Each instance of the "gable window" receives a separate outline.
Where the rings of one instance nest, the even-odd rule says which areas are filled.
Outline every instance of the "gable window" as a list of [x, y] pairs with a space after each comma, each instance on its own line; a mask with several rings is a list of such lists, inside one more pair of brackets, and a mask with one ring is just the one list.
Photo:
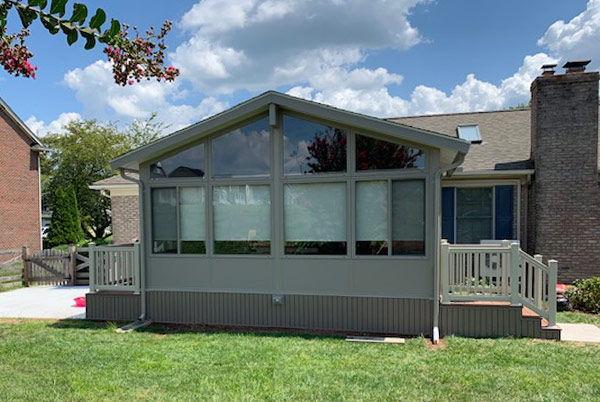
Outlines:
[[300, 254], [345, 255], [347, 251], [347, 234], [346, 183], [316, 183], [312, 184], [284, 184], [284, 218], [285, 250], [286, 254]]
[[475, 124], [476, 125], [459, 125], [457, 128], [457, 133], [459, 138], [466, 140], [472, 143], [479, 143], [482, 141], [480, 133], [479, 126]]
[[205, 173], [205, 165], [204, 144], [199, 144], [155, 163], [150, 166], [151, 178], [155, 179], [160, 178], [195, 177], [204, 177]]
[[425, 156], [422, 150], [362, 135], [356, 135], [356, 171], [367, 170], [392, 169], [425, 169]]
[[269, 176], [270, 172], [270, 126], [267, 116], [223, 135], [217, 137], [212, 140], [212, 176], [217, 177]]
[[442, 192], [442, 237], [454, 243], [478, 244], [483, 240], [514, 240], [516, 231], [515, 204], [516, 185], [498, 185], [497, 186], [475, 187], [443, 187]]
[[284, 175], [300, 175], [320, 173], [343, 172], [347, 171], [347, 140], [348, 134], [346, 130], [290, 116], [285, 114], [283, 118], [284, 146]]
[[270, 190], [268, 185], [232, 185], [230, 186], [215, 186], [213, 190], [214, 225], [214, 254], [270, 254], [271, 221], [270, 204]]

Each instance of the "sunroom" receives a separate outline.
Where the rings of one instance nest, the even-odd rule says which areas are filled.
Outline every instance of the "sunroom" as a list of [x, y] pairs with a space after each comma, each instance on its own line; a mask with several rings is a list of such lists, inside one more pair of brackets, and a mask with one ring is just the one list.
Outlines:
[[89, 295], [89, 318], [116, 319], [119, 314], [161, 322], [382, 333], [431, 334], [438, 321], [440, 287], [441, 175], [457, 167], [470, 145], [464, 141], [272, 92], [267, 93], [116, 159], [112, 164], [126, 176], [128, 171], [140, 172], [140, 286], [131, 294], [103, 293], [105, 286]]

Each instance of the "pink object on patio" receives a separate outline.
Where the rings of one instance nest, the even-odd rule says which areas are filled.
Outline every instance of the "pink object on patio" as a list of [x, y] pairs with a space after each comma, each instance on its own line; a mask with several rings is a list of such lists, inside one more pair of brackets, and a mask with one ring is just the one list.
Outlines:
[[86, 301], [84, 296], [80, 297], [78, 297], [74, 298], [75, 303], [77, 307], [85, 307], [86, 305]]

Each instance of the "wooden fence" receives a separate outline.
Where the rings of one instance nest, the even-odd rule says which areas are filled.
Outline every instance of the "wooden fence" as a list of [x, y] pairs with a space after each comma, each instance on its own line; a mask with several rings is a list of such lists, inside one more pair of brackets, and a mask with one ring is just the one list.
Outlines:
[[0, 250], [0, 257], [9, 259], [0, 263], [0, 288], [6, 288], [18, 286], [21, 282], [23, 273], [22, 272], [22, 268], [20, 263], [21, 255], [21, 250]]

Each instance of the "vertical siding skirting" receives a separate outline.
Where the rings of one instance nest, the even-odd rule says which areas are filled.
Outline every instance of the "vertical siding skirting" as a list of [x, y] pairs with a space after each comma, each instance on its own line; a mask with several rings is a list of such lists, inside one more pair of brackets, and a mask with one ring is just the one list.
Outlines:
[[86, 319], [108, 321], [132, 321], [137, 319], [141, 315], [140, 304], [140, 295], [120, 293], [88, 293], [86, 296]]
[[151, 321], [169, 323], [193, 323], [213, 325], [286, 328], [331, 331], [340, 331], [413, 335], [430, 335], [432, 328], [432, 300], [414, 299], [308, 295], [284, 295], [283, 305], [274, 304], [269, 294], [149, 291], [147, 295], [147, 316]]

